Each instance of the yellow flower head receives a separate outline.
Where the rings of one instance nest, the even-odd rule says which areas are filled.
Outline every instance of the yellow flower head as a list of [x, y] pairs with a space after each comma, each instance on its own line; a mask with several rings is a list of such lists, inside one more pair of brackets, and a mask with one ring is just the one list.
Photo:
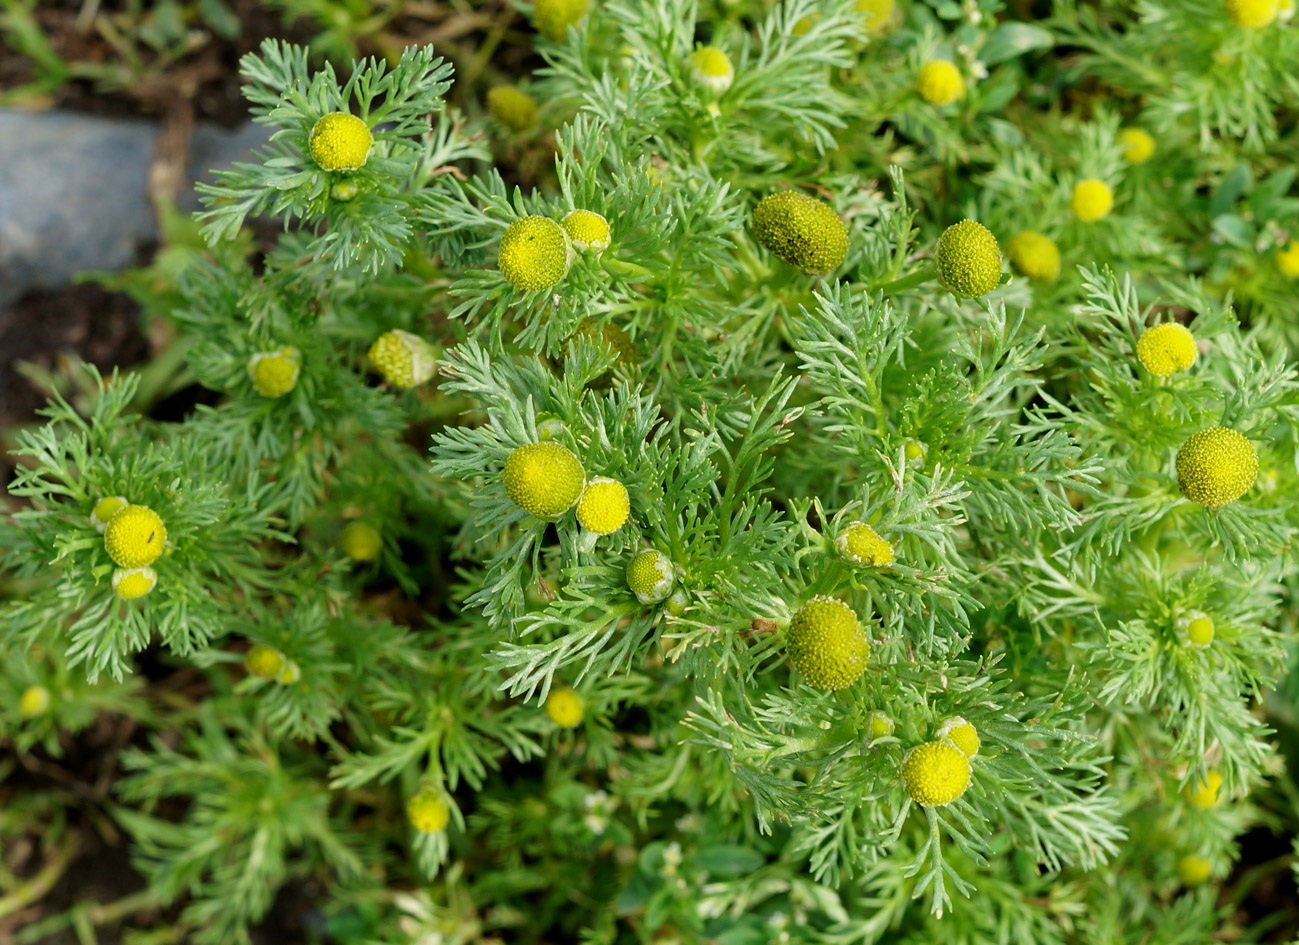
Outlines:
[[427, 789], [413, 796], [407, 801], [406, 810], [408, 820], [415, 829], [424, 833], [434, 833], [444, 830], [449, 822], [449, 808], [438, 792]]
[[1183, 496], [1210, 509], [1217, 509], [1237, 500], [1251, 488], [1257, 476], [1259, 463], [1256, 449], [1246, 437], [1237, 431], [1219, 426], [1193, 433], [1178, 450], [1176, 461], [1178, 487]]
[[1280, 12], [1280, 0], [1224, 0], [1224, 8], [1230, 19], [1242, 28], [1253, 30], [1261, 29], [1272, 23]]
[[18, 705], [19, 713], [22, 718], [34, 718], [45, 713], [51, 703], [51, 694], [46, 687], [39, 685], [34, 685], [29, 687], [21, 694]]
[[142, 568], [153, 563], [162, 553], [166, 544], [167, 533], [163, 521], [151, 508], [141, 505], [128, 505], [119, 509], [108, 522], [104, 534], [105, 547], [111, 559], [119, 566], [130, 569]]
[[609, 247], [611, 240], [611, 233], [609, 223], [602, 215], [586, 209], [576, 209], [569, 212], [561, 221], [561, 225], [567, 233], [574, 248], [579, 252], [601, 252]]
[[503, 471], [503, 480], [506, 494], [514, 504], [541, 521], [556, 521], [577, 502], [583, 490], [585, 475], [581, 462], [572, 452], [560, 443], [548, 441], [523, 445], [515, 449], [507, 459]]
[[917, 75], [916, 88], [921, 97], [929, 104], [940, 107], [951, 104], [963, 98], [966, 93], [966, 82], [956, 65], [948, 60], [938, 59], [925, 62]]
[[1177, 623], [1177, 629], [1178, 637], [1184, 645], [1197, 649], [1204, 649], [1211, 645], [1215, 635], [1215, 628], [1213, 620], [1209, 615], [1197, 610], [1188, 610], [1179, 617]]
[[513, 222], [502, 237], [498, 257], [498, 269], [507, 282], [524, 292], [547, 289], [559, 283], [568, 272], [574, 253], [573, 247], [566, 231], [559, 223], [547, 218], [533, 215], [520, 218]]
[[301, 353], [295, 346], [285, 346], [277, 350], [256, 353], [251, 356], [247, 364], [247, 370], [254, 387], [261, 396], [272, 399], [282, 397], [293, 390], [299, 377], [301, 362]]
[[955, 716], [945, 720], [935, 734], [935, 738], [940, 741], [945, 739], [953, 744], [969, 758], [973, 759], [977, 756], [981, 745], [981, 740], [975, 727], [961, 716]]
[[960, 298], [978, 298], [991, 291], [999, 284], [1001, 277], [1001, 254], [996, 238], [987, 228], [974, 220], [966, 219], [947, 228], [940, 237], [935, 252], [937, 275], [939, 283]]
[[689, 57], [690, 74], [693, 81], [702, 86], [713, 95], [720, 95], [726, 92], [733, 82], [734, 74], [732, 63], [726, 52], [716, 46], [700, 46]]
[[667, 598], [671, 592], [676, 575], [674, 567], [666, 555], [656, 549], [647, 549], [636, 554], [629, 563], [626, 570], [627, 584], [642, 604], [657, 603]]
[[606, 477], [593, 477], [586, 486], [578, 503], [576, 515], [579, 524], [588, 531], [598, 535], [608, 535], [618, 530], [627, 520], [630, 509], [629, 496], [626, 488], [620, 481]]
[[1060, 252], [1055, 242], [1048, 237], [1036, 231], [1023, 231], [1016, 234], [1009, 239], [1006, 246], [1006, 256], [1017, 271], [1032, 281], [1046, 283], [1054, 281], [1059, 275], [1061, 264]]
[[436, 357], [433, 347], [421, 337], [400, 329], [393, 329], [381, 335], [371, 346], [368, 352], [368, 359], [372, 367], [389, 383], [401, 389], [409, 389], [424, 383], [432, 377], [436, 366]]
[[1123, 159], [1130, 164], [1143, 164], [1150, 160], [1156, 150], [1156, 143], [1152, 136], [1143, 129], [1133, 127], [1122, 129], [1119, 133], [1117, 139], [1122, 148]]
[[134, 600], [148, 595], [154, 588], [157, 582], [157, 575], [155, 570], [149, 566], [139, 568], [117, 568], [112, 575], [112, 587], [117, 596], [124, 600]]
[[1138, 359], [1148, 372], [1157, 376], [1164, 377], [1186, 370], [1192, 366], [1198, 357], [1198, 350], [1194, 336], [1186, 327], [1176, 322], [1164, 322], [1144, 330], [1138, 339], [1136, 348]]
[[359, 186], [355, 181], [349, 180], [340, 180], [333, 184], [331, 188], [330, 194], [333, 199], [340, 202], [348, 202], [355, 198], [359, 192]]
[[759, 202], [752, 214], [752, 229], [758, 241], [772, 253], [790, 265], [810, 274], [826, 274], [842, 262], [848, 250], [847, 228], [828, 203], [797, 191], [788, 190], [768, 195]]
[[1113, 207], [1113, 192], [1105, 182], [1093, 177], [1079, 181], [1075, 186], [1071, 198], [1071, 207], [1076, 216], [1083, 222], [1095, 222], [1107, 216]]
[[358, 520], [350, 523], [342, 529], [339, 538], [339, 544], [348, 557], [357, 562], [370, 562], [377, 558], [382, 548], [382, 539], [380, 533], [372, 526], [366, 522]]
[[894, 559], [894, 549], [890, 543], [878, 535], [870, 525], [860, 521], [853, 521], [842, 531], [835, 542], [836, 551], [844, 559], [859, 565], [877, 567], [888, 566]]
[[887, 29], [892, 19], [896, 0], [856, 0], [855, 11], [865, 15], [867, 33], [872, 36], [881, 34]]
[[882, 710], [872, 710], [867, 717], [867, 730], [871, 741], [893, 735], [895, 728], [895, 721]]
[[536, 29], [544, 36], [553, 41], [558, 42], [564, 40], [570, 27], [574, 27], [581, 21], [587, 10], [589, 0], [537, 0], [534, 13]]
[[1223, 777], [1217, 770], [1211, 768], [1206, 773], [1204, 780], [1192, 783], [1186, 787], [1185, 792], [1189, 803], [1194, 807], [1201, 810], [1208, 810], [1218, 805], [1219, 799], [1218, 793], [1223, 783]]
[[106, 531], [108, 521], [119, 511], [130, 503], [124, 496], [108, 496], [99, 500], [92, 509], [90, 519], [96, 530], [101, 534]]
[[1206, 858], [1193, 854], [1185, 854], [1178, 860], [1177, 869], [1178, 877], [1184, 886], [1193, 887], [1205, 884], [1211, 875], [1211, 864]]
[[959, 798], [969, 787], [973, 775], [969, 757], [949, 741], [931, 741], [911, 748], [904, 757], [900, 769], [903, 788], [913, 801], [925, 807], [945, 806]]
[[787, 654], [791, 664], [810, 685], [820, 688], [838, 690], [850, 685], [865, 672], [869, 653], [869, 643], [860, 620], [850, 607], [841, 600], [825, 596], [817, 596], [810, 600], [794, 614], [785, 634]]
[[1276, 263], [1279, 270], [1283, 275], [1289, 278], [1299, 277], [1299, 243], [1291, 242], [1282, 249], [1277, 251], [1276, 258]]
[[580, 695], [574, 690], [570, 688], [553, 689], [548, 696], [545, 705], [547, 714], [552, 721], [561, 728], [573, 728], [580, 724], [584, 716], [584, 704]]
[[508, 84], [494, 87], [487, 92], [486, 100], [490, 113], [508, 129], [517, 133], [528, 131], [537, 124], [537, 108], [535, 99], [514, 85]]
[[286, 660], [285, 656], [275, 648], [261, 644], [256, 644], [250, 648], [245, 657], [244, 664], [248, 673], [256, 677], [270, 679], [277, 677], [285, 668]]
[[369, 127], [363, 120], [349, 113], [340, 112], [325, 115], [316, 122], [309, 136], [309, 150], [312, 158], [324, 171], [357, 170], [365, 164], [373, 145], [373, 136]]

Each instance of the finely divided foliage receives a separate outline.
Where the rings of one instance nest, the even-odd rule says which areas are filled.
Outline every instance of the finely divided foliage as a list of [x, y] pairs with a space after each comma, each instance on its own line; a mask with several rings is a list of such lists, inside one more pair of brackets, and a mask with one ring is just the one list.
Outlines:
[[[1201, 186], [1161, 149], [1213, 140], [1225, 168], [1276, 143], [1275, 103], [1299, 98], [1292, 76], [1261, 90], [1247, 75], [1273, 75], [1299, 33], [1240, 36], [1215, 4], [1211, 31], [1174, 5], [1147, 4], [1122, 33], [1094, 7], [1061, 3], [1042, 25], [992, 17], [994, 4], [930, 7], [834, 0], [750, 4], [755, 22], [686, 0], [568, 4], [575, 19], [536, 41], [545, 64], [527, 84], [555, 145], [550, 185], [525, 192], [490, 165], [489, 121], [446, 105], [453, 69], [431, 47], [315, 70], [305, 48], [269, 41], [241, 64], [254, 119], [275, 132], [255, 160], [220, 171], [193, 232], [177, 222], [168, 259], [126, 281], [175, 332], [174, 348], [142, 377], [84, 371], [17, 440], [12, 512], [0, 524], [0, 569], [9, 577], [0, 622], [10, 688], [48, 685], [54, 704], [6, 727], [26, 749], [115, 710], [151, 729], [129, 749], [111, 810], [157, 903], [184, 902], [176, 928], [201, 945], [247, 942], [279, 890], [296, 878], [326, 881], [331, 940], [385, 944], [412, 941], [1068, 943], [1205, 940], [1220, 920], [1209, 888], [1174, 897], [1179, 856], [1204, 856], [1220, 878], [1261, 812], [1251, 799], [1280, 768], [1273, 723], [1261, 710], [1295, 646], [1292, 596], [1299, 392], [1274, 274], [1229, 275], [1277, 239], [1255, 221], [1290, 185], [1225, 179], [1212, 199], [1215, 242], [1183, 245], [1204, 203], [1173, 217], [1166, 190]], [[1016, 94], [1043, 110], [1030, 56], [1060, 41], [1082, 50], [1078, 67], [1146, 97], [1155, 153], [1127, 163], [1115, 105], [1015, 125], [1005, 104]], [[113, 593], [114, 558], [90, 511], [114, 495], [160, 520], [155, 588], [135, 601]], [[1258, 457], [1199, 505], [1179, 492], [1177, 449], [1215, 426], [1234, 430]], [[330, 113], [354, 114], [375, 139], [363, 166], [326, 170], [310, 157], [311, 128]], [[593, 480], [625, 486], [631, 515], [607, 534], [581, 528], [574, 509]], [[1197, 347], [1164, 373], [1137, 357], [1143, 329], [1183, 322]], [[181, 371], [215, 393], [178, 423], [138, 415]], [[939, 109], [916, 93], [917, 70], [934, 59], [958, 65], [967, 93]], [[784, 218], [778, 247], [753, 216], [762, 199], [792, 190], [819, 225]], [[1030, 279], [1004, 272], [997, 248], [1024, 231], [1052, 250]], [[1221, 86], [1184, 65], [1210, 31], [1241, 73]], [[1069, 208], [1075, 183], [1090, 178], [1113, 188], [1113, 212], [1084, 224]], [[573, 253], [560, 221], [577, 209], [607, 220], [608, 244]], [[691, 78], [700, 35], [730, 58], [734, 81], [725, 89]], [[671, 566], [661, 595], [628, 586], [628, 562], [652, 548]], [[293, 351], [298, 373], [268, 394], [248, 368], [259, 353]], [[892, 555], [856, 562], [834, 543], [861, 522]], [[257, 215], [295, 224], [254, 260], [243, 224]], [[143, 660], [191, 674], [152, 701], [140, 696]], [[1215, 768], [1224, 779], [1217, 804], [1190, 805], [1182, 792]], [[968, 760], [942, 727], [959, 715], [980, 744]], [[1190, 646], [1185, 626], [1198, 614], [1212, 618], [1212, 641]], [[939, 237], [954, 224], [977, 244], [977, 259]], [[1235, 286], [1253, 315], [1243, 328], [1230, 299]], [[1191, 258], [1226, 256], [1189, 276]]]

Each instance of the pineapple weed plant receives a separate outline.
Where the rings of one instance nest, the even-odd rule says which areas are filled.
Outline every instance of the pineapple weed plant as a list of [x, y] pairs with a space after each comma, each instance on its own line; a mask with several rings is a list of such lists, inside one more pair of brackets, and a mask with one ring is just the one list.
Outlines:
[[[1299, 237], [1292, 128], [1299, 37], [1276, 0], [1081, 6], [1062, 0], [1043, 21], [1013, 20], [994, 2], [893, 5], [889, 0], [789, 0], [776, 4], [543, 0], [527, 5], [545, 64], [520, 87], [492, 89], [483, 117], [443, 107], [453, 70], [430, 48], [313, 72], [305, 49], [272, 41], [241, 63], [253, 116], [275, 133], [256, 160], [221, 171], [194, 226], [173, 217], [170, 246], [152, 267], [121, 279], [174, 334], [170, 369], [223, 395], [173, 424], [139, 415], [141, 377], [86, 373], [20, 440], [2, 553], [4, 730], [19, 751], [66, 752], [65, 736], [112, 712], [141, 727], [97, 816], [125, 835], [148, 888], [135, 905], [164, 906], [174, 935], [202, 943], [245, 942], [286, 884], [317, 880], [327, 940], [362, 943], [508, 941], [1049, 943], [1263, 941], [1292, 916], [1252, 923], [1234, 908], [1257, 883], [1289, 882], [1285, 857], [1258, 867], [1218, 898], [1249, 829], [1293, 835], [1299, 798], [1277, 745], [1295, 721], [1293, 570], [1299, 389], [1291, 366]], [[0, 828], [9, 837], [36, 823], [55, 858], [75, 797], [29, 791], [8, 796]], [[541, 147], [539, 123], [553, 129], [554, 185], [524, 194], [494, 170], [487, 146]], [[294, 223], [256, 258], [243, 225], [258, 214]], [[138, 661], [143, 654], [183, 674], [182, 685], [149, 686]]]

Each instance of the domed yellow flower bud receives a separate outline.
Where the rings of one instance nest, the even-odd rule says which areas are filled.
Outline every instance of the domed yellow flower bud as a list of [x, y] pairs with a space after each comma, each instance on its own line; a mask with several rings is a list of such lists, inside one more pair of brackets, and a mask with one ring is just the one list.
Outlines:
[[534, 13], [536, 29], [545, 37], [556, 42], [564, 40], [570, 27], [574, 27], [581, 21], [587, 10], [589, 0], [537, 0]]
[[350, 523], [342, 529], [339, 538], [340, 546], [348, 557], [357, 562], [370, 562], [377, 558], [382, 548], [382, 539], [380, 533], [372, 526], [366, 522], [357, 520]]
[[117, 596], [124, 600], [134, 600], [148, 595], [154, 588], [157, 582], [157, 573], [151, 566], [131, 569], [123, 568], [116, 569], [112, 576], [112, 587]]
[[925, 807], [945, 806], [963, 795], [971, 783], [972, 771], [969, 757], [949, 741], [931, 741], [911, 748], [904, 757], [900, 769], [903, 788], [913, 801]]
[[282, 397], [293, 390], [299, 377], [301, 362], [300, 350], [292, 346], [285, 346], [275, 351], [259, 352], [252, 355], [247, 364], [247, 371], [256, 391], [264, 397], [272, 399]]
[[1032, 281], [1046, 283], [1054, 281], [1059, 275], [1061, 264], [1060, 252], [1055, 242], [1048, 237], [1036, 231], [1023, 231], [1016, 234], [1009, 239], [1006, 246], [1006, 256], [1017, 271]]
[[1231, 20], [1243, 28], [1254, 30], [1261, 29], [1272, 23], [1277, 17], [1280, 11], [1280, 0], [1224, 0], [1224, 9]]
[[927, 444], [922, 441], [913, 438], [909, 438], [904, 445], [904, 454], [907, 463], [922, 468], [925, 464], [929, 448]]
[[1148, 372], [1157, 376], [1164, 377], [1186, 370], [1192, 366], [1198, 357], [1198, 350], [1194, 336], [1186, 327], [1176, 322], [1164, 322], [1144, 330], [1138, 339], [1136, 348], [1138, 359]]
[[626, 582], [641, 604], [657, 603], [667, 598], [671, 592], [676, 575], [675, 568], [665, 554], [655, 549], [647, 549], [636, 554], [629, 563], [626, 570]]
[[734, 72], [730, 57], [721, 49], [714, 46], [700, 46], [689, 56], [689, 69], [692, 80], [714, 95], [720, 95], [726, 92], [733, 82]]
[[1215, 627], [1212, 618], [1201, 611], [1195, 610], [1188, 610], [1179, 617], [1177, 623], [1177, 629], [1178, 637], [1184, 645], [1198, 649], [1207, 648], [1213, 641], [1215, 634]]
[[628, 520], [630, 508], [629, 497], [626, 487], [620, 482], [609, 477], [594, 477], [586, 486], [578, 503], [576, 517], [582, 527], [597, 535], [608, 535], [618, 530]]
[[611, 240], [611, 233], [609, 223], [602, 215], [586, 209], [576, 209], [569, 212], [561, 221], [561, 225], [567, 233], [574, 248], [579, 252], [601, 252], [609, 247]]
[[895, 728], [895, 721], [882, 710], [872, 710], [867, 717], [867, 731], [871, 741], [893, 735]]
[[290, 685], [297, 682], [301, 677], [301, 671], [299, 666], [294, 661], [286, 659], [284, 665], [280, 672], [275, 676], [277, 682], [283, 685]]
[[1071, 199], [1071, 207], [1076, 216], [1083, 222], [1095, 222], [1107, 216], [1113, 208], [1113, 192], [1105, 182], [1093, 177], [1079, 181], [1074, 187]]
[[854, 521], [843, 530], [835, 541], [835, 549], [842, 558], [858, 565], [878, 567], [888, 566], [894, 559], [893, 546], [877, 534], [871, 526], [861, 521]]
[[433, 347], [422, 338], [404, 330], [394, 329], [383, 334], [373, 343], [368, 352], [368, 358], [371, 365], [387, 382], [400, 389], [409, 389], [424, 383], [432, 377], [436, 366], [436, 356]]
[[956, 296], [963, 298], [978, 298], [991, 291], [999, 284], [1001, 277], [1001, 253], [996, 239], [988, 229], [974, 220], [966, 219], [947, 228], [940, 237], [935, 253], [935, 258], [938, 281]]
[[872, 36], [880, 34], [887, 30], [892, 19], [896, 0], [856, 0], [854, 7], [856, 12], [865, 14], [865, 18], [867, 33]]
[[1183, 496], [1210, 509], [1218, 509], [1240, 498], [1253, 486], [1260, 466], [1256, 450], [1250, 441], [1237, 431], [1217, 426], [1192, 434], [1179, 449], [1176, 458], [1176, 468], [1179, 490]]
[[528, 444], [517, 448], [508, 457], [503, 470], [503, 480], [506, 494], [515, 505], [542, 521], [556, 521], [577, 502], [583, 490], [585, 477], [581, 462], [571, 451], [561, 444], [550, 441]]
[[810, 31], [816, 20], [820, 18], [820, 13], [813, 13], [812, 15], [800, 17], [791, 28], [792, 35], [797, 36], [804, 36]]
[[1122, 147], [1122, 155], [1125, 161], [1131, 164], [1143, 164], [1150, 160], [1156, 150], [1156, 143], [1152, 136], [1144, 130], [1139, 128], [1125, 128], [1118, 133], [1117, 141]]
[[755, 207], [752, 217], [752, 229], [759, 243], [785, 262], [809, 274], [824, 274], [832, 270], [842, 262], [848, 250], [847, 228], [828, 203], [797, 191], [788, 190], [768, 195]]
[[108, 522], [104, 534], [105, 547], [111, 559], [119, 566], [129, 569], [143, 568], [157, 560], [164, 550], [167, 534], [163, 521], [151, 508], [141, 505], [127, 505], [117, 511]]
[[448, 806], [436, 791], [429, 789], [412, 796], [407, 802], [406, 809], [408, 820], [415, 829], [424, 833], [434, 833], [444, 830], [449, 822], [450, 814]]
[[553, 220], [535, 215], [518, 218], [509, 226], [501, 240], [498, 257], [498, 268], [504, 278], [513, 286], [524, 291], [534, 291], [547, 289], [559, 283], [568, 272], [574, 253], [573, 247], [565, 229]]
[[791, 664], [811, 686], [837, 691], [854, 683], [866, 670], [869, 652], [869, 643], [860, 620], [850, 607], [841, 600], [825, 596], [817, 596], [810, 600], [794, 614], [785, 634], [787, 654]]
[[966, 93], [966, 82], [956, 65], [950, 61], [939, 59], [926, 62], [921, 68], [917, 77], [916, 88], [921, 97], [929, 104], [940, 107], [951, 104], [963, 98]]
[[1216, 806], [1219, 802], [1218, 793], [1223, 783], [1223, 777], [1217, 770], [1211, 768], [1206, 772], [1204, 780], [1195, 782], [1186, 787], [1185, 793], [1189, 803], [1194, 807], [1201, 810], [1208, 810]]
[[309, 149], [311, 157], [319, 167], [326, 171], [357, 170], [365, 164], [373, 145], [373, 136], [369, 127], [362, 119], [348, 113], [340, 112], [325, 115], [316, 122], [309, 136]]
[[333, 184], [331, 188], [330, 195], [335, 201], [342, 202], [349, 202], [355, 198], [359, 192], [359, 186], [355, 181], [347, 180], [342, 180]]
[[39, 685], [29, 686], [21, 695], [18, 704], [19, 715], [23, 718], [29, 719], [37, 717], [45, 713], [51, 702], [51, 694], [46, 687]]
[[92, 509], [90, 519], [96, 530], [101, 534], [105, 532], [109, 521], [116, 513], [129, 504], [128, 500], [122, 496], [109, 496], [99, 500]]
[[508, 84], [494, 87], [487, 92], [486, 100], [490, 113], [508, 129], [517, 133], [525, 132], [533, 128], [537, 122], [537, 107], [534, 98], [514, 85]]
[[964, 753], [971, 760], [977, 756], [981, 745], [981, 740], [975, 727], [961, 716], [955, 716], [945, 720], [935, 734], [936, 740], [948, 740]]
[[551, 691], [545, 703], [546, 712], [550, 719], [558, 726], [564, 728], [573, 728], [580, 724], [584, 716], [584, 704], [580, 695], [574, 690], [570, 688], [559, 688]]
[[1299, 243], [1291, 242], [1284, 248], [1278, 251], [1276, 255], [1276, 262], [1278, 270], [1285, 276], [1289, 278], [1299, 277]]
[[1211, 865], [1209, 860], [1194, 854], [1185, 854], [1179, 860], [1177, 866], [1178, 877], [1184, 886], [1191, 887], [1202, 885], [1209, 879], [1211, 872]]
[[286, 663], [286, 658], [281, 652], [274, 648], [263, 644], [254, 644], [245, 655], [244, 665], [249, 674], [261, 678], [272, 679], [276, 677], [284, 670]]

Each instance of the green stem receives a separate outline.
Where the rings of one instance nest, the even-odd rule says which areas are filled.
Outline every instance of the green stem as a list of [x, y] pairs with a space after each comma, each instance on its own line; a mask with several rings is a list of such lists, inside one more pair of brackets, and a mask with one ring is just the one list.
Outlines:
[[869, 289], [870, 293], [882, 292], [885, 298], [916, 287], [930, 281], [936, 277], [936, 270], [931, 266], [923, 266], [922, 268], [903, 278], [883, 283], [872, 284]]
[[63, 844], [36, 875], [0, 900], [0, 918], [10, 915], [41, 899], [50, 891], [62, 875], [80, 846], [80, 842], [77, 834], [69, 834]]
[[610, 256], [603, 256], [601, 260], [603, 267], [610, 273], [621, 277], [629, 281], [646, 282], [655, 280], [659, 274], [638, 264]]

